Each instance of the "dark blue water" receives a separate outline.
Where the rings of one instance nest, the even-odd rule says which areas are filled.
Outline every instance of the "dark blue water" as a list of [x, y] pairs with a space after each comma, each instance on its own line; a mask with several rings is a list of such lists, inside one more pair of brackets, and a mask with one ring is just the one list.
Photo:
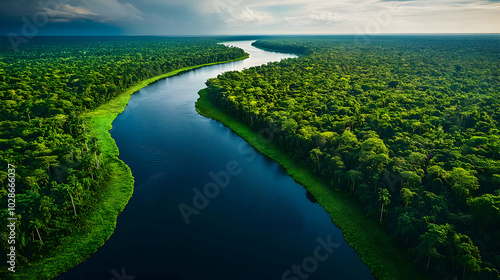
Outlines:
[[[242, 139], [218, 122], [199, 115], [195, 110], [194, 104], [206, 80], [228, 70], [237, 70], [295, 56], [264, 51], [251, 47], [251, 41], [229, 43], [245, 49], [251, 56], [247, 60], [203, 68], [162, 80], [143, 89], [133, 95], [127, 108], [113, 123], [112, 136], [117, 142], [121, 158], [131, 169], [136, 181], [133, 197], [118, 219], [117, 229], [109, 241], [85, 262], [64, 275], [59, 279], [92, 279], [121, 280], [166, 279], [215, 279], [219, 280], [268, 279], [361, 279], [374, 279], [353, 249], [345, 242], [342, 233], [333, 223], [322, 207], [310, 201], [306, 196], [306, 190], [291, 179], [278, 164], [259, 154]], [[207, 184], [208, 197], [197, 198], [194, 206], [193, 199], [198, 191], [203, 193]], [[180, 204], [187, 213], [184, 218], [179, 209]]]

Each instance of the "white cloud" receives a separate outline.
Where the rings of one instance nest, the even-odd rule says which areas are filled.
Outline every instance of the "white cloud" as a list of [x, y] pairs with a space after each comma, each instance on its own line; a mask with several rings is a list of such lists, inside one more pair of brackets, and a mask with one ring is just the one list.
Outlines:
[[94, 15], [98, 15], [85, 8], [80, 6], [76, 7], [70, 6], [69, 4], [65, 4], [61, 6], [61, 12], [65, 12], [69, 14], [81, 15], [83, 16]]
[[224, 22], [229, 24], [246, 23], [256, 23], [267, 24], [275, 22], [275, 19], [271, 16], [265, 13], [260, 12], [252, 10], [247, 7], [242, 8], [236, 7], [226, 7], [218, 12], [220, 17]]
[[[442, 33], [463, 32], [500, 32], [500, 2], [481, 0], [413, 0], [409, 1], [389, 0], [241, 0], [125, 0], [138, 5], [146, 5], [151, 4], [174, 9], [184, 8], [193, 14], [186, 19], [191, 29], [198, 23], [199, 29], [191, 31], [195, 34], [201, 34], [202, 30], [210, 29], [209, 34], [298, 34], [377, 33], [429, 33], [438, 32]], [[157, 13], [160, 18], [169, 19], [168, 15]], [[151, 14], [143, 17], [147, 23]], [[181, 24], [178, 18], [176, 24]]]
[[306, 15], [290, 17], [283, 17], [284, 22], [300, 25], [308, 24], [306, 25], [319, 24], [324, 24], [337, 23], [343, 21], [348, 20], [347, 16], [344, 14], [327, 11], [322, 11], [324, 12], [314, 13]]
[[90, 19], [95, 19], [96, 16], [98, 16], [97, 14], [92, 12], [86, 8], [81, 6], [74, 7], [68, 4], [63, 4], [65, 5], [60, 5], [56, 8], [52, 9], [46, 7], [41, 9], [47, 13], [50, 17], [49, 21], [54, 22], [69, 22], [73, 20]]
[[[269, 2], [264, 0], [255, 0], [253, 1], [245, 1], [244, 6], [252, 11], [266, 12], [266, 20], [259, 20], [263, 24], [259, 27], [251, 29], [254, 34], [276, 33], [295, 34], [306, 34], [369, 33], [455, 33], [459, 32], [466, 33], [500, 33], [500, 2], [477, 0], [418, 0], [406, 1], [372, 0], [319, 0], [315, 1], [295, 0]], [[276, 11], [278, 6], [289, 7], [294, 5], [298, 8], [293, 10], [288, 9], [288, 14], [280, 15]], [[238, 16], [228, 17], [235, 20], [226, 20], [225, 23], [233, 23], [238, 20]], [[228, 26], [236, 34], [240, 26]], [[243, 18], [239, 17], [240, 21], [244, 22]]]
[[[500, 33], [500, 2], [483, 0], [413, 0], [409, 1], [391, 0], [235, 0], [72, 0], [55, 11], [50, 11], [57, 14], [50, 20], [60, 22], [66, 22], [87, 19], [120, 27], [128, 34], [173, 34], [177, 35], [226, 34], [318, 34], [363, 33], [440, 33], [469, 32]], [[1, 0], [12, 4], [14, 0]]]

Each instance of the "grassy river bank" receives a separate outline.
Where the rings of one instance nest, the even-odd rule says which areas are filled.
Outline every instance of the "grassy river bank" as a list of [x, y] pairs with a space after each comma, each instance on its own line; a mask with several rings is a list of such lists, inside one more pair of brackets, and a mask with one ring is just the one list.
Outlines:
[[18, 268], [13, 279], [34, 280], [52, 279], [78, 265], [87, 259], [101, 247], [111, 236], [115, 229], [118, 216], [124, 209], [133, 193], [134, 185], [134, 179], [130, 169], [124, 162], [119, 159], [119, 151], [114, 140], [109, 133], [115, 118], [124, 111], [132, 94], [156, 81], [201, 67], [247, 59], [248, 55], [237, 59], [226, 61], [192, 66], [179, 69], [145, 80], [128, 89], [97, 109], [82, 115], [88, 135], [97, 139], [97, 144], [102, 152], [104, 162], [111, 170], [107, 187], [99, 193], [100, 203], [94, 207], [92, 214], [85, 218], [85, 224], [71, 235], [64, 238], [61, 245], [49, 254], [43, 256], [40, 262], [27, 266]]
[[402, 279], [411, 280], [429, 279], [418, 271], [406, 251], [393, 244], [390, 237], [378, 223], [368, 218], [359, 203], [353, 198], [344, 193], [332, 189], [308, 168], [297, 163], [285, 152], [276, 145], [262, 139], [258, 132], [253, 130], [238, 120], [223, 111], [209, 100], [205, 90], [199, 92], [200, 97], [196, 103], [196, 110], [204, 116], [219, 121], [236, 133], [261, 153], [280, 164], [293, 179], [311, 192], [318, 202], [330, 215], [334, 224], [342, 230], [346, 240], [361, 257], [362, 261], [368, 266], [377, 279], [396, 280]]

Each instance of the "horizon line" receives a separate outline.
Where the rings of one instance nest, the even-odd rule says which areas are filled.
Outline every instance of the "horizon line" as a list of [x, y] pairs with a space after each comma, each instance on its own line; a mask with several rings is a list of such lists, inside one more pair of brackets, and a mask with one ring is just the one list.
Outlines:
[[[416, 35], [500, 35], [500, 31], [499, 33], [362, 33], [364, 34], [356, 33], [343, 33], [321, 34], [222, 34], [200, 35], [162, 35], [140, 34], [142, 35], [134, 34], [111, 35], [93, 34], [67, 35], [59, 35], [55, 34], [49, 35], [39, 35], [34, 37], [103, 37], [232, 37], [236, 36], [249, 37], [258, 37], [281, 36], [376, 36], [405, 35], [409, 36]], [[25, 37], [21, 35], [14, 36], [7, 34], [0, 34], [1, 37]]]

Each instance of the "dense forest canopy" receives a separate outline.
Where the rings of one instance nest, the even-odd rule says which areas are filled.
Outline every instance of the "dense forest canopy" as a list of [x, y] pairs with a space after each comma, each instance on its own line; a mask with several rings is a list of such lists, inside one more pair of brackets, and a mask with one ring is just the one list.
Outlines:
[[272, 129], [276, 143], [295, 157], [297, 161], [306, 164], [326, 180], [332, 188], [340, 189], [357, 197], [369, 216], [381, 222], [395, 242], [406, 248], [421, 268], [437, 278], [499, 279], [500, 251], [500, 36], [456, 36], [377, 36], [365, 38], [344, 36], [330, 37], [293, 37], [258, 40], [253, 46], [287, 52], [302, 53], [301, 57], [247, 69], [242, 72], [227, 72], [207, 82], [209, 98], [226, 111], [257, 130]]
[[[184, 67], [235, 59], [245, 56], [243, 50], [219, 45], [215, 39], [199, 38], [118, 37], [35, 37], [15, 53], [6, 38], [0, 38], [0, 166], [0, 227], [6, 230], [9, 216], [7, 211], [8, 163], [16, 166], [16, 215], [17, 221], [16, 234], [17, 266], [33, 263], [56, 248], [64, 237], [69, 235], [76, 229], [85, 228], [85, 218], [92, 210], [106, 186], [108, 170], [98, 143], [89, 137], [80, 115], [103, 104], [137, 82]], [[0, 279], [6, 279], [6, 254], [0, 254]], [[8, 252], [7, 233], [0, 236], [1, 252]]]

